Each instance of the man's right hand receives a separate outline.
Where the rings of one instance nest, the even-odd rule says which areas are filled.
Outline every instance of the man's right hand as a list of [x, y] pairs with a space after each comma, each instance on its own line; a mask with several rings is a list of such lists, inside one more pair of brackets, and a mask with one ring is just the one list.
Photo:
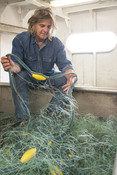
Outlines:
[[5, 56], [1, 57], [1, 62], [4, 70], [7, 71], [9, 70], [7, 69], [10, 69], [12, 73], [17, 73], [21, 71], [20, 66], [19, 65], [14, 63], [10, 57], [11, 56]]

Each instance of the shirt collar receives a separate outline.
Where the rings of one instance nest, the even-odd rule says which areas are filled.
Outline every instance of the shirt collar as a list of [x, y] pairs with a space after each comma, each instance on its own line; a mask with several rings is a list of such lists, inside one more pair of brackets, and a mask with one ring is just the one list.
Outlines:
[[[33, 36], [31, 36], [31, 43], [33, 44], [37, 43], [36, 40], [37, 39]], [[43, 46], [43, 47], [50, 44], [51, 41], [47, 38], [44, 43]]]

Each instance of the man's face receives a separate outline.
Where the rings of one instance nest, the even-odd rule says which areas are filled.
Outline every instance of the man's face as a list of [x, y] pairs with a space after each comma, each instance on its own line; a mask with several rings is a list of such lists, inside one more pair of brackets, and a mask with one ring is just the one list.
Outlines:
[[51, 19], [46, 19], [41, 22], [35, 24], [36, 33], [36, 37], [41, 40], [45, 40], [49, 35], [49, 34], [51, 27], [52, 23]]

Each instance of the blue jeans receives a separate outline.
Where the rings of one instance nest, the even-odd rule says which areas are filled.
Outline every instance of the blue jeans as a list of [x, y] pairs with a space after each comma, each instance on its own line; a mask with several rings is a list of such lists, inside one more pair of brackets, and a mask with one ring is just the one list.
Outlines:
[[[14, 100], [15, 112], [15, 119], [18, 121], [28, 120], [29, 114], [28, 114], [26, 106], [28, 106], [28, 90], [31, 89], [35, 89], [37, 88], [39, 84], [44, 85], [45, 83], [49, 86], [50, 84], [60, 90], [60, 92], [58, 91], [55, 92], [55, 96], [53, 96], [50, 102], [51, 104], [55, 104], [57, 106], [63, 104], [60, 102], [64, 101], [64, 95], [61, 94], [64, 94], [62, 87], [65, 83], [66, 84], [67, 79], [64, 76], [59, 78], [50, 80], [50, 83], [47, 79], [47, 81], [40, 81], [35, 79], [29, 75], [27, 71], [23, 70], [17, 74], [13, 74], [13, 78], [16, 89], [18, 93], [23, 100], [25, 104], [25, 105], [23, 104], [16, 93], [12, 90], [13, 100]], [[57, 74], [56, 72], [55, 74]]]

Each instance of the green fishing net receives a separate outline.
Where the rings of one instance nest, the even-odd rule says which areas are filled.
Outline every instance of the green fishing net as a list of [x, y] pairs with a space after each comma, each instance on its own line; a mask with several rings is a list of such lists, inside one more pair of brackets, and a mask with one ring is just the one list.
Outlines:
[[[76, 175], [74, 174], [101, 175], [108, 175], [112, 174], [115, 156], [117, 148], [117, 135], [116, 122], [115, 118], [111, 118], [104, 120], [90, 114], [85, 115], [81, 115], [75, 117], [73, 126], [70, 128], [70, 132], [63, 136], [57, 139], [54, 139], [52, 134], [53, 130], [52, 125], [45, 127], [45, 131], [40, 129], [43, 124], [40, 125], [44, 119], [48, 120], [47, 116], [40, 118], [36, 118], [31, 120], [28, 126], [20, 126], [14, 129], [14, 128], [10, 129], [5, 132], [3, 132], [4, 142], [0, 150], [0, 174], [5, 174], [30, 175], [35, 174], [46, 175], [52, 174], [50, 170], [53, 170], [55, 174]], [[25, 163], [21, 163], [21, 158], [24, 153], [28, 150], [33, 148], [37, 148], [35, 154], [30, 160]], [[56, 171], [55, 167], [59, 168], [60, 172]], [[55, 118], [51, 120], [56, 120]]]
[[[97, 117], [91, 114], [77, 114], [77, 103], [71, 94], [67, 96], [62, 96], [68, 100], [64, 108], [55, 105], [53, 106], [48, 103], [39, 110], [31, 112], [29, 121], [23, 124], [22, 125], [14, 122], [13, 118], [10, 118], [11, 114], [6, 114], [1, 114], [1, 131], [1, 135], [0, 162], [0, 174], [5, 175], [105, 175], [109, 175], [113, 172], [115, 156], [117, 148], [117, 123], [116, 116], [110, 116], [107, 120], [102, 117]], [[38, 88], [41, 89], [41, 93], [47, 96], [54, 96], [54, 94], [56, 89], [52, 88], [46, 88], [42, 86]], [[37, 96], [40, 90], [30, 91], [30, 95], [32, 93]], [[35, 101], [31, 101], [29, 106], [36, 102]], [[49, 105], [49, 111], [47, 110]]]

